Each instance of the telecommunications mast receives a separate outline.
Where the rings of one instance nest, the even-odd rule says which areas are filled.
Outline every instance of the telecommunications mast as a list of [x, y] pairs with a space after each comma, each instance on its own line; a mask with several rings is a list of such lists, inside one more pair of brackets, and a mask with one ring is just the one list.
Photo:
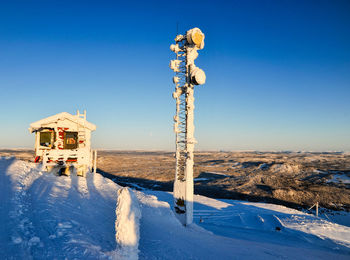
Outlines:
[[191, 224], [193, 219], [193, 194], [194, 186], [193, 182], [194, 146], [196, 142], [194, 135], [194, 86], [204, 84], [206, 79], [204, 71], [194, 65], [194, 60], [199, 56], [197, 51], [204, 48], [204, 34], [197, 27], [187, 31], [185, 35], [177, 35], [175, 39], [175, 43], [170, 46], [171, 51], [175, 52], [176, 56], [176, 60], [171, 60], [170, 67], [175, 73], [173, 80], [176, 89], [173, 93], [173, 97], [176, 101], [176, 114], [174, 117], [174, 131], [176, 135], [176, 171], [174, 185], [174, 213], [183, 225]]

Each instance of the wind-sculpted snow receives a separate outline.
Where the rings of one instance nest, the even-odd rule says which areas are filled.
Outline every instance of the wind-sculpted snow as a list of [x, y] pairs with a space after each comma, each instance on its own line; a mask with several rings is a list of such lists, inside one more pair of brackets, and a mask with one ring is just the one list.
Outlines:
[[115, 215], [114, 213], [118, 187], [115, 183], [99, 175], [89, 176], [85, 179], [75, 176], [57, 176], [43, 171], [32, 163], [2, 158], [0, 162], [1, 168], [1, 183], [6, 183], [12, 188], [5, 193], [1, 190], [1, 197], [10, 200], [6, 208], [2, 208], [1, 221], [7, 224], [1, 232], [1, 241], [0, 252], [6, 252], [5, 258], [16, 259], [62, 259], [66, 258], [93, 259], [109, 258], [110, 253], [115, 249], [114, 228]]
[[229, 200], [217, 200], [198, 195], [194, 196], [194, 224], [184, 227], [177, 221], [170, 206], [174, 201], [171, 193], [152, 191], [133, 191], [126, 189], [118, 193], [121, 187], [98, 174], [90, 174], [85, 178], [74, 176], [59, 176], [41, 171], [40, 166], [10, 157], [0, 157], [0, 259], [111, 259], [123, 257], [127, 259], [136, 259], [138, 254], [139, 259], [350, 259], [350, 228], [330, 222], [302, 212], [285, 207], [266, 203], [257, 203]]
[[114, 258], [124, 260], [122, 259], [127, 259], [134, 260], [138, 259], [139, 231], [139, 226], [141, 215], [141, 213], [138, 200], [134, 194], [129, 188], [125, 187], [118, 191], [118, 196], [116, 212], [116, 221], [115, 225], [116, 233], [116, 241], [118, 245]]
[[[170, 207], [173, 198], [171, 193], [152, 191], [141, 192], [137, 190], [136, 194], [139, 199], [142, 210], [140, 245], [140, 259], [330, 259], [334, 258], [341, 259], [348, 259], [350, 255], [350, 236], [346, 239], [345, 234], [350, 235], [350, 228], [318, 219], [311, 215], [296, 210], [281, 206], [262, 203], [255, 203], [227, 200], [221, 201], [197, 195], [194, 196], [195, 205], [194, 216], [196, 223], [186, 228], [181, 225], [174, 217]], [[295, 215], [304, 221], [303, 225], [290, 225]], [[314, 232], [310, 234], [303, 228], [309, 225], [314, 227]], [[323, 231], [326, 227], [331, 234], [324, 236]]]

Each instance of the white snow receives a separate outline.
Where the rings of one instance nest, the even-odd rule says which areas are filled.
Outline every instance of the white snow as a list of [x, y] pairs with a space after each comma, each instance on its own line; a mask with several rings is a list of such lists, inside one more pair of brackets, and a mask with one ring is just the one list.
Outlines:
[[207, 178], [194, 178], [194, 181], [198, 181], [196, 182], [201, 181], [206, 181], [211, 179]]
[[300, 165], [296, 165], [285, 163], [276, 163], [278, 164], [273, 164], [270, 168], [271, 170], [276, 172], [291, 173], [296, 173], [300, 172]]
[[114, 228], [115, 216], [115, 209], [118, 186], [110, 180], [104, 178], [100, 175], [90, 175], [86, 179], [72, 175], [68, 177], [64, 176], [59, 177], [42, 171], [35, 164], [17, 160], [13, 158], [0, 158], [0, 219], [1, 223], [0, 238], [0, 252], [4, 259], [62, 259], [67, 258], [101, 259], [110, 257], [110, 252], [116, 249]]
[[[311, 215], [285, 207], [271, 204], [246, 202], [229, 200], [217, 200], [198, 195], [194, 196], [194, 224], [187, 228], [182, 226], [173, 218], [169, 204], [173, 199], [172, 194], [158, 191], [136, 192], [142, 206], [140, 249], [140, 258], [145, 259], [151, 258], [160, 259], [274, 259], [278, 258], [289, 259], [325, 259], [329, 258], [348, 259], [350, 252], [350, 228], [321, 220]], [[310, 233], [301, 226], [291, 226], [294, 215], [304, 219], [304, 225], [314, 226], [314, 234]], [[331, 234], [324, 237], [321, 231], [325, 228], [325, 224]], [[276, 227], [282, 229], [277, 232]], [[344, 234], [340, 234], [343, 229]], [[169, 253], [164, 255], [164, 251]]]
[[115, 225], [116, 233], [116, 241], [118, 245], [118, 250], [116, 251], [115, 258], [118, 259], [138, 259], [139, 229], [139, 224], [141, 216], [141, 212], [139, 207], [139, 203], [137, 199], [133, 193], [129, 188], [125, 187], [118, 191], [118, 198], [116, 212], [116, 221]]
[[332, 179], [327, 180], [327, 183], [339, 183], [350, 184], [350, 177], [344, 174], [334, 174], [332, 177]]
[[226, 174], [221, 172], [204, 172], [206, 173], [215, 175], [226, 176], [224, 177], [230, 176]]
[[194, 195], [194, 223], [184, 228], [175, 217], [170, 206], [173, 201], [173, 194], [159, 191], [132, 191], [127, 188], [123, 189], [110, 180], [98, 174], [90, 174], [85, 178], [73, 176], [58, 176], [41, 171], [40, 166], [10, 157], [0, 158], [0, 250], [2, 259], [111, 259], [115, 258], [138, 259], [350, 259], [350, 227], [338, 224], [289, 208], [272, 204], [212, 199], [198, 195]]

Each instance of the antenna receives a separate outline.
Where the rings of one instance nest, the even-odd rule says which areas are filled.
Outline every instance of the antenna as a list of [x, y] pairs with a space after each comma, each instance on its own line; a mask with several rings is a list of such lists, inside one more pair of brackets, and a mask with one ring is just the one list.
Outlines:
[[193, 183], [194, 145], [196, 141], [194, 137], [194, 86], [204, 84], [206, 79], [204, 71], [194, 65], [194, 61], [198, 56], [198, 50], [204, 49], [204, 39], [205, 35], [197, 27], [187, 31], [185, 36], [180, 34], [175, 37], [175, 44], [170, 45], [170, 49], [176, 54], [176, 59], [170, 61], [170, 67], [175, 73], [173, 80], [176, 89], [173, 93], [173, 97], [176, 101], [176, 114], [174, 117], [174, 131], [176, 135], [176, 168], [174, 186], [174, 210], [175, 214], [181, 223], [186, 226], [192, 223], [193, 219], [193, 195], [194, 185]]

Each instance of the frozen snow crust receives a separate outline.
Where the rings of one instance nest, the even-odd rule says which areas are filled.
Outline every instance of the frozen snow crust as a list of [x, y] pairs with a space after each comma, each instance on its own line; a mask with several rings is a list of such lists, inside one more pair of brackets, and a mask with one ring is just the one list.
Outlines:
[[173, 199], [170, 193], [155, 191], [133, 191], [128, 188], [122, 188], [110, 180], [98, 175], [88, 175], [87, 178], [58, 176], [44, 172], [35, 164], [17, 160], [13, 157], [0, 157], [0, 249], [1, 259], [183, 259], [350, 259], [350, 227], [337, 224], [302, 212], [278, 205], [228, 200], [217, 200], [198, 195], [194, 196], [194, 224], [184, 228], [175, 218], [169, 205]]

